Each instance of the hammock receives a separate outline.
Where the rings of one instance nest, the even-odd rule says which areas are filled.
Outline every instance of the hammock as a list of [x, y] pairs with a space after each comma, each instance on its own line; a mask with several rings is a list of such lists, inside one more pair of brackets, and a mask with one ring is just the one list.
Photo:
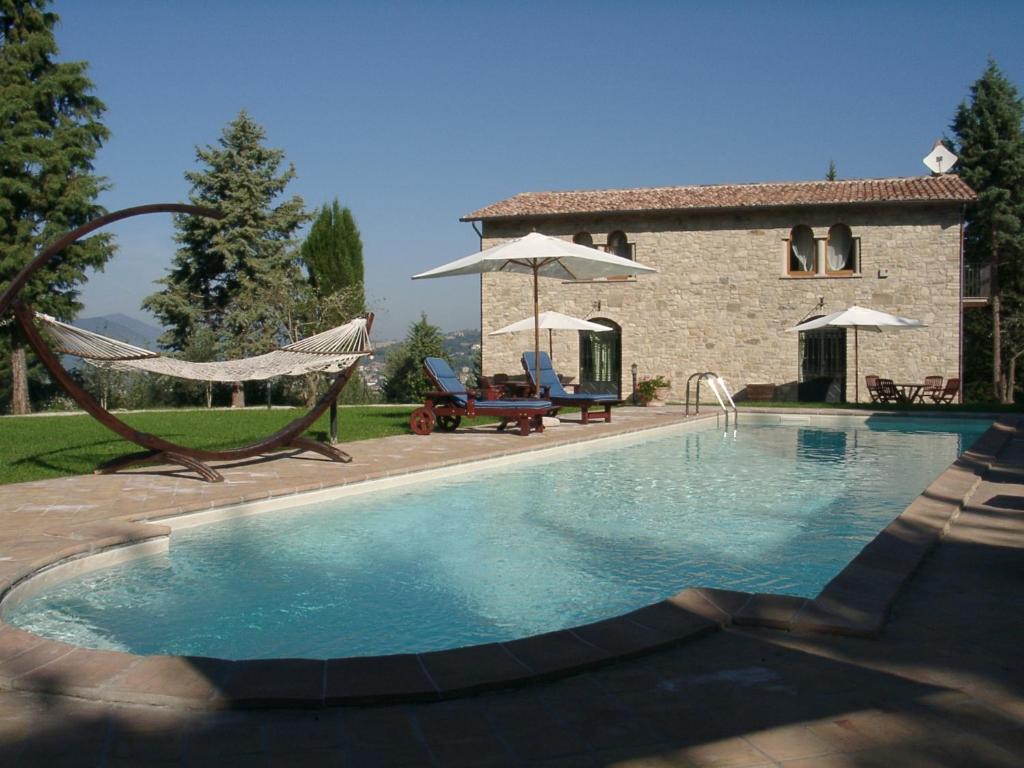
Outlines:
[[158, 374], [199, 381], [233, 382], [253, 380], [264, 380], [281, 376], [297, 376], [315, 372], [335, 373], [345, 370], [359, 358], [372, 353], [364, 318], [357, 318], [348, 323], [258, 356], [241, 359], [212, 362], [192, 362], [166, 357], [155, 352], [66, 324], [48, 315], [36, 312], [34, 317], [44, 324], [55, 341], [54, 350], [62, 354], [77, 356], [98, 367], [116, 370], [141, 370]]
[[[34, 312], [29, 305], [16, 299], [28, 280], [50, 260], [81, 237], [112, 222], [149, 213], [171, 213], [223, 218], [218, 210], [172, 203], [138, 206], [102, 215], [53, 241], [14, 277], [0, 293], [0, 317], [10, 309], [27, 341], [53, 378], [83, 409], [120, 437], [148, 450], [118, 458], [101, 465], [96, 471], [102, 474], [138, 464], [173, 463], [192, 469], [209, 482], [223, 481], [223, 476], [206, 461], [238, 461], [287, 447], [316, 452], [334, 461], [349, 462], [352, 458], [334, 445], [324, 444], [302, 435], [331, 407], [355, 371], [360, 357], [371, 353], [369, 337], [373, 314], [255, 358], [211, 363], [188, 363], [68, 325], [51, 317]], [[135, 429], [106, 410], [63, 367], [58, 356], [35, 324], [42, 323], [61, 353], [81, 357], [95, 366], [139, 370], [203, 381], [259, 380], [284, 375], [299, 375], [312, 372], [338, 372], [330, 386], [309, 412], [259, 441], [232, 449], [212, 450], [187, 447]]]

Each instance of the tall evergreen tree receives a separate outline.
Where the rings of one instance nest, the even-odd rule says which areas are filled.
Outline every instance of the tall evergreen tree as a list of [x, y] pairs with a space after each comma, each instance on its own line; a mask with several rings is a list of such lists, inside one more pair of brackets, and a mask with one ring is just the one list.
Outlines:
[[[1015, 87], [1001, 72], [994, 61], [990, 60], [983, 76], [972, 85], [970, 102], [960, 103], [952, 125], [956, 139], [961, 177], [978, 193], [978, 200], [968, 208], [965, 241], [966, 258], [973, 263], [991, 264], [991, 291], [992, 383], [995, 397], [1005, 403], [1013, 402], [1012, 372], [1004, 366], [1004, 358], [1009, 355], [1015, 359], [1017, 333], [1004, 337], [1007, 308], [1021, 306], [1021, 293], [1024, 282], [1024, 130], [1024, 105]], [[1014, 329], [1021, 324], [1014, 322], [1009, 326]]]
[[[265, 131], [243, 110], [224, 130], [218, 144], [197, 150], [197, 159], [204, 167], [184, 174], [191, 185], [190, 199], [194, 204], [219, 209], [225, 218], [218, 220], [195, 216], [180, 216], [175, 219], [177, 249], [171, 271], [157, 282], [164, 287], [144, 300], [143, 306], [153, 312], [168, 329], [159, 342], [172, 350], [183, 350], [199, 324], [213, 331], [221, 357], [243, 357], [268, 351], [279, 341], [283, 332], [273, 312], [267, 311], [263, 300], [268, 290], [277, 292], [282, 275], [298, 276], [293, 236], [307, 218], [301, 197], [295, 195], [274, 205], [296, 173], [291, 165], [279, 172], [285, 152], [264, 147]], [[242, 386], [236, 384], [232, 403], [244, 405]]]
[[[93, 95], [86, 62], [54, 62], [58, 51], [53, 30], [60, 17], [46, 9], [50, 0], [0, 0], [0, 285], [10, 281], [47, 242], [105, 212], [95, 203], [99, 192], [105, 188], [105, 181], [92, 173], [95, 155], [110, 134], [100, 120], [106, 106]], [[76, 243], [34, 276], [21, 295], [34, 307], [63, 319], [71, 319], [80, 308], [78, 289], [88, 267], [100, 268], [114, 252], [111, 236], [100, 234]], [[3, 334], [11, 373], [11, 412], [26, 413], [30, 410], [25, 344], [13, 326]]]
[[335, 199], [331, 205], [324, 205], [320, 210], [300, 251], [302, 259], [308, 270], [311, 282], [319, 296], [326, 297], [341, 293], [346, 294], [345, 311], [351, 316], [365, 311], [365, 296], [363, 286], [363, 257], [361, 237], [350, 210]]

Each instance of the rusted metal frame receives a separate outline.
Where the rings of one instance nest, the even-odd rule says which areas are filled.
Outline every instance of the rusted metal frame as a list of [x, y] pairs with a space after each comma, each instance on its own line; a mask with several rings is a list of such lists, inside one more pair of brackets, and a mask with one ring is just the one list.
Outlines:
[[[304, 438], [300, 435], [318, 419], [347, 384], [359, 363], [358, 359], [336, 377], [334, 383], [310, 411], [264, 439], [240, 448], [217, 451], [189, 448], [134, 429], [107, 411], [69, 375], [34, 327], [32, 309], [23, 303], [14, 304], [15, 316], [30, 345], [53, 377], [84, 410], [122, 438], [167, 457], [182, 456], [196, 461], [245, 459], [280, 448], [293, 446], [316, 451], [334, 460], [344, 462], [352, 458], [339, 449]], [[367, 332], [371, 328], [373, 317], [371, 313], [367, 318]], [[137, 460], [152, 463], [148, 458], [137, 456]]]

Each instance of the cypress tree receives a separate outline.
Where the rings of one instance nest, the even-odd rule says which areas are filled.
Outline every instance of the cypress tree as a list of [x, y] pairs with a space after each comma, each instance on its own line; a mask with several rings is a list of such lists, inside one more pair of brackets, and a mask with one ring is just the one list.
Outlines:
[[[92, 173], [94, 157], [110, 133], [100, 120], [106, 106], [93, 95], [86, 62], [54, 62], [58, 50], [53, 31], [60, 17], [46, 10], [49, 0], [0, 0], [0, 285], [10, 281], [49, 241], [105, 212], [95, 201], [106, 185], [104, 179]], [[102, 233], [76, 243], [34, 276], [20, 296], [37, 309], [69, 321], [81, 309], [77, 292], [88, 268], [100, 268], [113, 253], [112, 237]], [[12, 324], [4, 335], [11, 374], [11, 412], [24, 414], [30, 411], [25, 346]]]
[[[1013, 375], [1003, 365], [1005, 355], [1013, 356], [1017, 332], [1004, 339], [1007, 308], [1020, 306], [1021, 287], [1024, 282], [1024, 175], [1024, 105], [1015, 87], [991, 59], [984, 73], [971, 87], [970, 103], [961, 103], [951, 126], [956, 136], [960, 175], [978, 194], [978, 199], [966, 211], [965, 249], [968, 262], [991, 264], [992, 362], [992, 381], [995, 397], [1006, 404], [1013, 401]], [[1009, 328], [1016, 329], [1020, 324], [1012, 321]]]
[[307, 267], [311, 282], [322, 295], [329, 295], [351, 285], [353, 279], [348, 251], [349, 246], [343, 224], [343, 216], [339, 202], [336, 198], [330, 206], [325, 205], [320, 209], [300, 250], [302, 258]]
[[341, 228], [343, 233], [345, 254], [348, 264], [347, 272], [352, 286], [362, 286], [364, 281], [364, 273], [363, 250], [360, 233], [350, 210], [346, 206], [341, 212]]
[[365, 295], [363, 285], [363, 252], [360, 234], [350, 210], [335, 199], [331, 205], [324, 205], [320, 210], [300, 251], [302, 259], [306, 265], [311, 283], [322, 298], [341, 294], [345, 294], [344, 306], [347, 313], [354, 315], [365, 311]]
[[[274, 205], [296, 173], [292, 167], [279, 171], [285, 152], [264, 147], [265, 131], [243, 110], [224, 130], [217, 145], [197, 150], [197, 159], [205, 167], [184, 174], [191, 185], [190, 202], [219, 209], [225, 218], [218, 220], [195, 216], [176, 216], [176, 241], [179, 245], [170, 272], [157, 282], [164, 288], [146, 298], [142, 306], [152, 311], [168, 329], [159, 342], [172, 350], [183, 350], [201, 324], [213, 331], [221, 357], [244, 357], [269, 351], [282, 336], [277, 319], [264, 309], [263, 296], [295, 272], [294, 234], [308, 218], [301, 197], [295, 195]], [[241, 386], [235, 385], [233, 405], [245, 404]]]

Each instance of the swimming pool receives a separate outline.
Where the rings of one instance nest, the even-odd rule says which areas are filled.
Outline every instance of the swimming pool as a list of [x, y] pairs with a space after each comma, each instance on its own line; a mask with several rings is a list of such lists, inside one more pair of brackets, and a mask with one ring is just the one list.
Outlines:
[[170, 552], [102, 571], [58, 586], [14, 608], [5, 619], [37, 634], [93, 648], [237, 658], [296, 657], [319, 658], [432, 650], [507, 639], [580, 624], [632, 610], [692, 585], [812, 596], [989, 425], [972, 421], [901, 420], [877, 416], [865, 422], [771, 425], [746, 423], [726, 434], [711, 426], [584, 447], [561, 459], [545, 458], [496, 470], [437, 481], [429, 488], [413, 486], [175, 532]]

